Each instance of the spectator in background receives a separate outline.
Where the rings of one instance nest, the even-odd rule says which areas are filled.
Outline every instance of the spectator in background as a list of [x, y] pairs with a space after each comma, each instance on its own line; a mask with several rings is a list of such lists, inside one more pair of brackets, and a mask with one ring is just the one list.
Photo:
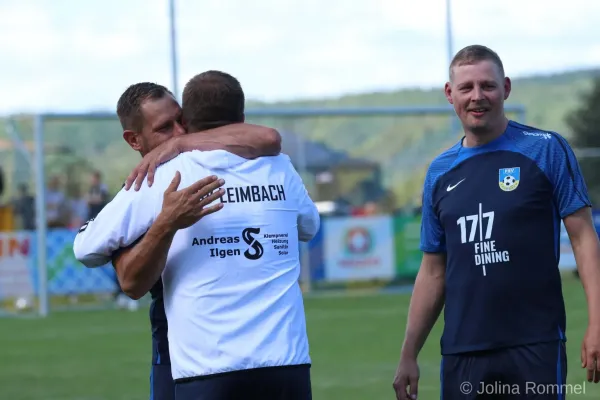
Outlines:
[[[94, 171], [91, 178], [91, 184], [87, 196], [87, 222], [95, 218], [109, 201], [108, 187], [102, 182], [102, 177], [100, 171]], [[128, 307], [132, 310], [137, 309], [138, 305], [136, 301], [130, 299], [123, 293], [117, 274], [114, 275], [115, 289], [113, 296], [118, 308], [123, 308]]]
[[68, 226], [69, 214], [67, 200], [65, 195], [61, 188], [61, 182], [58, 176], [54, 176], [50, 178], [46, 194], [46, 215], [48, 228], [63, 228]]
[[24, 230], [35, 230], [35, 201], [33, 196], [28, 192], [28, 188], [27, 184], [20, 184], [18, 190], [18, 195], [13, 202], [14, 212], [20, 219], [20, 228]]
[[77, 186], [73, 187], [71, 191], [69, 200], [71, 213], [70, 228], [78, 229], [88, 220], [89, 210], [88, 202], [86, 197], [82, 195], [82, 191], [78, 184]]
[[107, 186], [102, 182], [102, 177], [100, 171], [95, 171], [92, 176], [91, 186], [89, 190], [87, 198], [88, 208], [88, 213], [87, 220], [89, 220], [96, 217], [98, 214], [108, 202], [109, 195]]

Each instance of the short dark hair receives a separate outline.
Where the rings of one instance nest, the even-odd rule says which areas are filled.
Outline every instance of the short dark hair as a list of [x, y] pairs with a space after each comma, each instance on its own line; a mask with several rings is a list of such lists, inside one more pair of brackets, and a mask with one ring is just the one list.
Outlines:
[[141, 110], [142, 103], [146, 100], [150, 99], [154, 100], [162, 98], [166, 95], [172, 95], [172, 93], [164, 86], [149, 82], [141, 82], [129, 86], [121, 96], [118, 101], [117, 106], [117, 113], [123, 130], [141, 131], [143, 126], [143, 116]]
[[183, 101], [182, 110], [183, 118], [189, 130], [194, 130], [198, 131], [244, 121], [245, 95], [239, 82], [235, 77], [220, 71], [210, 70], [194, 76], [186, 85], [183, 92]]
[[499, 69], [503, 78], [505, 74], [503, 64], [498, 54], [486, 46], [480, 45], [470, 45], [460, 50], [454, 57], [449, 67], [449, 75], [452, 79], [452, 71], [455, 66], [470, 65], [483, 61], [492, 61]]

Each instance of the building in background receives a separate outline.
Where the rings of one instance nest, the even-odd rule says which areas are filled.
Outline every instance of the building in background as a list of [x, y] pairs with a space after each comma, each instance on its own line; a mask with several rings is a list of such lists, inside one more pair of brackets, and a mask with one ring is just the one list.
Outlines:
[[363, 207], [367, 204], [376, 205], [376, 209], [389, 212], [395, 208], [393, 197], [389, 191], [384, 188], [382, 184], [381, 167], [379, 163], [359, 158], [352, 157], [343, 152], [334, 150], [324, 144], [305, 139], [299, 135], [291, 132], [282, 131], [282, 152], [288, 155], [296, 169], [301, 175], [315, 202], [321, 203], [326, 202], [333, 203], [330, 212], [337, 215], [348, 215]]

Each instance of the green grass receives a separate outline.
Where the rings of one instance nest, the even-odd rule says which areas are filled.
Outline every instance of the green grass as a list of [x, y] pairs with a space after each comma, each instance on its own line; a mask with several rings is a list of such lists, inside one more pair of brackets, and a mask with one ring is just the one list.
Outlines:
[[[47, 319], [0, 319], [0, 398], [14, 400], [127, 400], [147, 398], [150, 348], [149, 324], [146, 310], [140, 312], [114, 311], [99, 311], [55, 313]], [[409, 295], [357, 295], [353, 297], [311, 297], [306, 300], [308, 324], [313, 362], [312, 376], [314, 400], [367, 400], [394, 399], [391, 384], [402, 340], [409, 299]], [[586, 375], [579, 363], [580, 346], [586, 325], [587, 315], [584, 294], [579, 282], [571, 278], [565, 278], [564, 291], [568, 312], [568, 331], [569, 383], [582, 384]], [[426, 400], [439, 399], [439, 340], [442, 324], [437, 324], [420, 357], [421, 376], [420, 398]], [[570, 398], [600, 399], [600, 387], [586, 382], [585, 393]]]

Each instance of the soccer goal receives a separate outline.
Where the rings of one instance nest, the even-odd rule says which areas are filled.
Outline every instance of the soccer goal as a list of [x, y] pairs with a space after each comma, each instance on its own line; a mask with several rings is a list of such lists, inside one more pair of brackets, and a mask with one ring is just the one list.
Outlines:
[[[278, 129], [283, 139], [283, 152], [289, 155], [322, 215], [321, 231], [309, 244], [301, 244], [301, 283], [305, 292], [324, 289], [387, 285], [398, 280], [414, 278], [418, 265], [418, 211], [422, 181], [429, 162], [437, 154], [454, 143], [461, 135], [453, 109], [448, 106], [416, 106], [412, 107], [303, 108], [253, 108], [246, 111], [247, 122], [271, 126]], [[73, 240], [79, 227], [85, 220], [85, 198], [94, 172], [100, 172], [102, 182], [113, 196], [120, 190], [122, 182], [140, 159], [122, 139], [122, 130], [115, 115], [107, 113], [82, 114], [42, 114], [31, 116], [14, 116], [5, 120], [4, 129], [9, 145], [1, 165], [5, 171], [10, 205], [4, 212], [4, 232], [0, 232], [0, 305], [4, 314], [29, 313], [47, 316], [51, 310], [109, 306], [116, 287], [112, 265], [89, 270], [75, 260], [72, 249]], [[506, 110], [513, 119], [525, 122], [525, 109], [521, 106], [507, 106]], [[26, 204], [35, 209], [35, 221], [27, 221]]]

